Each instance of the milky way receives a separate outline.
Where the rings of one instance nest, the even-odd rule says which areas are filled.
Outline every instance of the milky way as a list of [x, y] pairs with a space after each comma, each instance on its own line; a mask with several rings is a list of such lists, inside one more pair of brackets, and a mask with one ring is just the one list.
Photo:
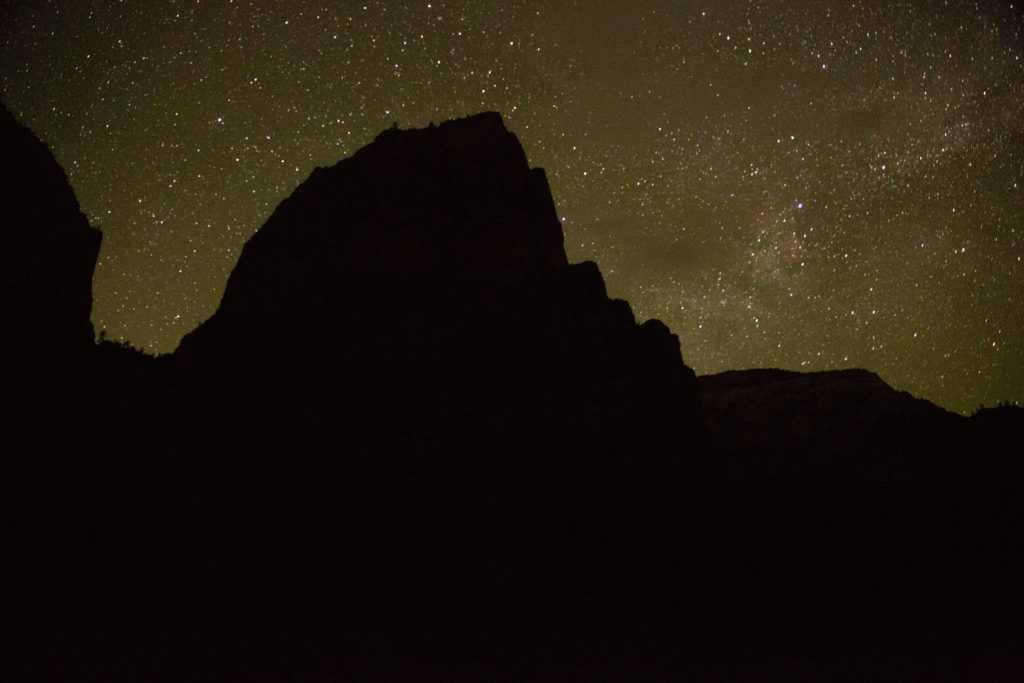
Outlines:
[[314, 167], [334, 164], [391, 126], [418, 127], [483, 110], [498, 110], [521, 140], [533, 165], [546, 168], [563, 222], [569, 259], [597, 261], [613, 295], [630, 301], [640, 319], [660, 317], [680, 338], [684, 359], [700, 373], [748, 367], [868, 368], [896, 387], [962, 412], [1024, 395], [1024, 13], [1012, 2], [535, 2], [224, 2], [0, 3], [0, 95], [15, 115], [48, 143], [67, 172], [89, 220], [106, 234], [94, 282], [94, 324], [112, 336], [163, 353], [214, 311], [242, 244]]

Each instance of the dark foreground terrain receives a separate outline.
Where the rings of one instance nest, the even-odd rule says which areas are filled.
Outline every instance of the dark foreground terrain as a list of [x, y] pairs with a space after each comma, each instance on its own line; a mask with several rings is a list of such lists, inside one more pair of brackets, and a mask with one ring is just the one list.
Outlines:
[[544, 171], [532, 168], [497, 114], [484, 114], [422, 130], [388, 132], [337, 166], [312, 172], [246, 245], [216, 314], [184, 339], [176, 353], [153, 359], [120, 342], [94, 342], [89, 318], [92, 273], [101, 236], [82, 216], [66, 178], [43, 145], [3, 111], [0, 116], [2, 316], [16, 323], [3, 338], [3, 507], [11, 578], [5, 585], [3, 661], [26, 680], [377, 679], [1017, 680], [1022, 662], [1022, 421], [1020, 409], [1001, 406], [966, 419], [892, 389], [868, 372], [745, 371], [698, 378], [682, 359], [677, 338], [657, 320], [638, 325], [627, 302], [609, 299], [595, 263], [569, 264]]

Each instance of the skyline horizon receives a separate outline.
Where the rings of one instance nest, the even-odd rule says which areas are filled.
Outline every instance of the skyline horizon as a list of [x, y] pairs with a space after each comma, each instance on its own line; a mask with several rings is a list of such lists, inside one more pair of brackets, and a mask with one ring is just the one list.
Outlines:
[[927, 12], [913, 3], [871, 1], [833, 7], [807, 1], [719, 4], [642, 0], [627, 7], [563, 1], [371, 3], [345, 8], [236, 2], [228, 6], [9, 6], [0, 25], [0, 95], [18, 119], [48, 144], [67, 173], [87, 217], [106, 234], [95, 274], [93, 320], [110, 335], [164, 353], [215, 311], [243, 244], [311, 171], [348, 157], [395, 123], [410, 129], [482, 111], [500, 111], [533, 165], [546, 169], [572, 262], [596, 261], [612, 296], [629, 301], [639, 320], [660, 319], [680, 337], [685, 360], [702, 374], [755, 366], [810, 371], [844, 367], [868, 368], [893, 386], [960, 413], [1024, 397], [1024, 113], [1024, 7], [956, 0]]

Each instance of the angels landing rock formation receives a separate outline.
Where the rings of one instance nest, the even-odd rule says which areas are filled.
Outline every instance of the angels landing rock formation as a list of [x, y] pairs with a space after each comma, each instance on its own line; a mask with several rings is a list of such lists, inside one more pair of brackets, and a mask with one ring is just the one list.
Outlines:
[[595, 263], [567, 264], [560, 224], [543, 170], [530, 168], [520, 144], [496, 113], [485, 113], [420, 130], [390, 130], [333, 168], [318, 168], [278, 208], [244, 248], [216, 314], [183, 340], [174, 357], [200, 384], [241, 387], [257, 415], [299, 414], [345, 440], [382, 441], [408, 452], [468, 443], [498, 447], [527, 439], [532, 450], [586, 443], [606, 449], [674, 448], [691, 437], [698, 420], [697, 386], [693, 372], [682, 363], [677, 338], [656, 320], [638, 326], [627, 302], [609, 299]]
[[93, 331], [90, 319], [92, 300], [92, 278], [102, 236], [100, 231], [90, 226], [81, 210], [66, 175], [49, 150], [32, 132], [18, 123], [4, 105], [0, 104], [0, 238], [4, 247], [0, 250], [0, 316], [11, 333], [2, 335], [0, 350], [40, 355], [82, 352], [93, 344]]
[[[696, 377], [680, 356], [678, 339], [657, 320], [638, 325], [627, 302], [609, 299], [595, 263], [568, 264], [556, 211], [543, 170], [529, 168], [523, 149], [497, 113], [486, 113], [420, 130], [391, 130], [334, 167], [316, 170], [275, 211], [244, 248], [216, 313], [185, 338], [171, 358], [175, 420], [188, 428], [172, 434], [171, 457], [152, 459], [159, 479], [180, 482], [212, 539], [199, 551], [189, 538], [180, 541], [224, 591], [238, 596], [232, 613], [247, 615], [221, 630], [263, 634], [280, 630], [281, 614], [300, 610], [307, 640], [347, 633], [442, 631], [455, 640], [600, 632], [604, 638], [626, 626], [616, 615], [639, 601], [668, 609], [665, 588], [680, 581], [676, 553], [681, 509], [688, 504], [701, 445]], [[149, 453], [168, 449], [167, 442], [154, 441]]]

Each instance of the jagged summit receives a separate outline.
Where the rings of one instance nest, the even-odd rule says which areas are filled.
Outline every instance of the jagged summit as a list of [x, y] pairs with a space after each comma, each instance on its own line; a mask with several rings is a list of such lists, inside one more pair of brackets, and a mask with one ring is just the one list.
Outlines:
[[543, 170], [530, 169], [518, 140], [505, 128], [499, 114], [487, 113], [419, 130], [386, 130], [371, 144], [331, 168], [318, 168], [277, 209], [245, 246], [215, 317], [184, 339], [179, 350], [186, 355], [212, 336], [210, 329], [269, 324], [273, 318], [288, 319], [289, 326], [316, 319], [320, 325], [329, 318], [350, 329], [368, 321], [403, 315], [401, 308], [423, 310], [420, 298], [433, 297], [431, 308], [458, 303], [459, 316], [473, 315], [472, 308], [508, 305], [508, 295], [551, 281], [567, 267], [559, 223]]
[[568, 264], [560, 224], [543, 170], [530, 168], [520, 143], [496, 113], [486, 113], [418, 130], [387, 130], [369, 145], [334, 166], [316, 169], [275, 211], [244, 248], [216, 314], [183, 340], [174, 357], [189, 373], [248, 385], [252, 394], [273, 394], [290, 407], [306, 404], [305, 413], [345, 404], [363, 415], [361, 426], [401, 411], [404, 429], [448, 433], [471, 425], [491, 436], [527, 425], [542, 434], [558, 423], [559, 443], [570, 436], [611, 444], [650, 439], [659, 442], [698, 420], [695, 375], [682, 362], [677, 338], [659, 323], [637, 324], [628, 303], [609, 299], [596, 264]]
[[561, 229], [543, 170], [529, 168], [521, 146], [496, 113], [485, 113], [420, 130], [387, 130], [353, 156], [329, 168], [317, 168], [275, 212], [246, 245], [229, 281], [216, 317], [260, 316], [296, 306], [298, 297], [310, 300], [319, 315], [338, 308], [343, 289], [395, 288], [411, 282], [417, 287], [444, 282], [452, 285], [497, 288], [520, 287], [552, 279], [566, 264]]

